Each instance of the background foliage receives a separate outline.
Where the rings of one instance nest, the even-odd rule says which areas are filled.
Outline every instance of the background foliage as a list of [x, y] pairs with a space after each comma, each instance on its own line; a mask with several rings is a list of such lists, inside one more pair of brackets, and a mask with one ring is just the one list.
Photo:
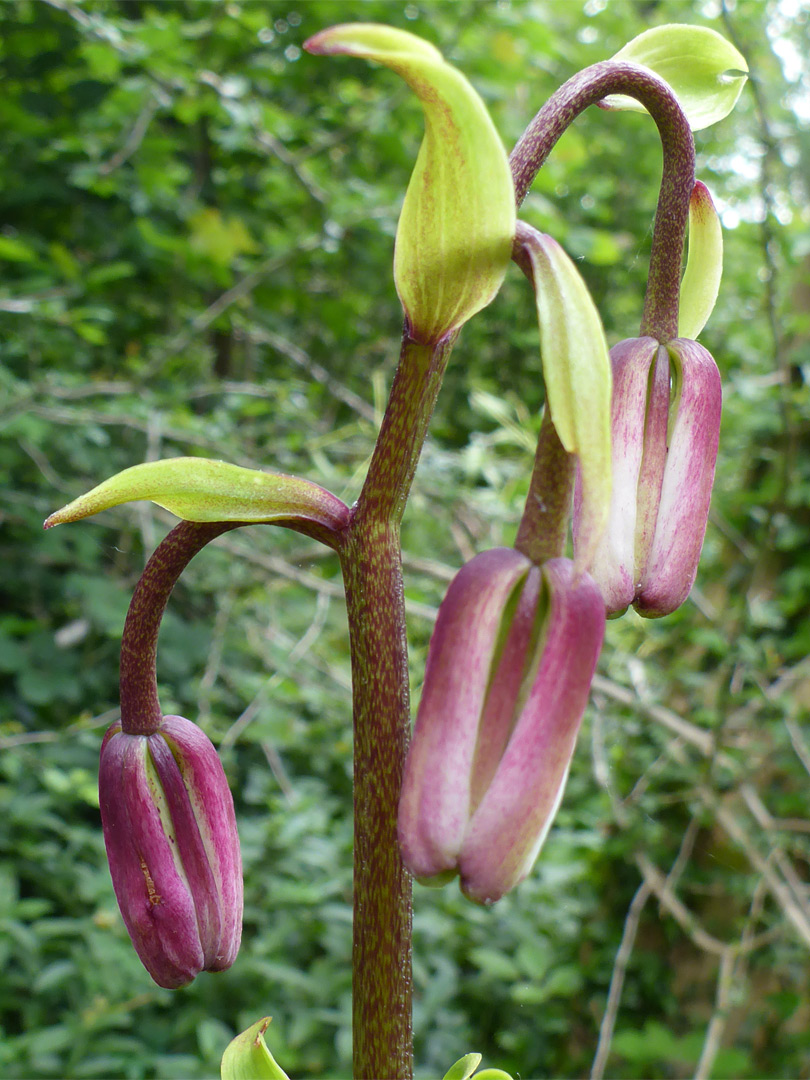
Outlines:
[[[324, 25], [356, 19], [385, 21], [427, 36], [474, 81], [509, 147], [551, 91], [581, 66], [607, 57], [648, 25], [694, 21], [728, 34], [750, 61], [752, 80], [732, 118], [698, 135], [699, 174], [712, 188], [726, 224], [726, 275], [719, 305], [703, 337], [725, 376], [725, 409], [717, 483], [702, 566], [690, 604], [660, 623], [612, 622], [563, 808], [532, 878], [489, 912], [465, 903], [455, 887], [415, 893], [415, 1020], [420, 1076], [435, 1076], [468, 1049], [521, 1076], [810, 1077], [809, 597], [810, 593], [810, 317], [808, 10], [806, 0], [738, 4], [673, 0], [337, 2], [21, 1], [0, 5], [2, 219], [0, 223], [0, 459], [6, 479], [0, 519], [0, 1070], [5, 1077], [211, 1077], [229, 1037], [265, 1013], [274, 1015], [268, 1042], [293, 1077], [350, 1075], [350, 684], [344, 611], [336, 558], [301, 537], [266, 527], [228, 535], [199, 556], [178, 586], [163, 627], [159, 661], [163, 708], [198, 719], [219, 746], [235, 793], [246, 866], [245, 944], [233, 970], [174, 993], [155, 988], [131, 950], [110, 889], [97, 813], [96, 765], [101, 733], [117, 712], [117, 648], [130, 592], [149, 553], [171, 525], [167, 514], [140, 504], [42, 535], [45, 514], [118, 469], [159, 456], [197, 454], [303, 474], [350, 500], [358, 491], [397, 355], [401, 316], [390, 274], [395, 220], [422, 132], [419, 108], [391, 73], [352, 61], [308, 58], [300, 44]], [[515, 270], [495, 303], [465, 329], [447, 378], [404, 526], [414, 696], [418, 697], [431, 622], [451, 574], [477, 550], [513, 539], [528, 479], [543, 397], [531, 294]], [[561, 141], [526, 202], [522, 216], [555, 235], [580, 262], [613, 342], [637, 331], [660, 165], [657, 135], [648, 117], [589, 111]]]

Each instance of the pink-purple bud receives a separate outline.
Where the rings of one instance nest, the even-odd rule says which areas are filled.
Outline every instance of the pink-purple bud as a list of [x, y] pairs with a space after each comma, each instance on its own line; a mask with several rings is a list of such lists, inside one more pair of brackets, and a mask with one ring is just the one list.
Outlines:
[[440, 608], [429, 651], [423, 692], [405, 770], [399, 812], [399, 839], [404, 863], [418, 879], [440, 883], [459, 873], [464, 894], [482, 904], [496, 901], [526, 876], [535, 861], [560, 802], [604, 633], [604, 606], [600, 592], [586, 573], [575, 579], [573, 562], [558, 557], [538, 567], [514, 549], [501, 548], [479, 554], [456, 575]]
[[235, 961], [241, 938], [243, 895], [241, 857], [232, 796], [216, 749], [198, 726], [179, 716], [164, 716], [154, 735], [134, 735], [123, 732], [119, 721], [107, 731], [101, 747], [99, 790], [103, 831], [114, 889], [123, 918], [139, 957], [155, 982], [165, 988], [178, 988], [190, 982], [201, 970], [222, 971]]
[[[631, 603], [642, 616], [657, 617], [671, 613], [686, 599], [695, 579], [707, 523], [719, 438], [722, 392], [718, 369], [710, 354], [694, 340], [676, 339], [663, 346], [650, 336], [622, 341], [611, 350], [613, 377], [612, 416], [612, 458], [613, 484], [609, 521], [589, 570], [602, 592], [608, 615], [621, 614]], [[579, 484], [573, 522], [575, 551], [579, 541]]]

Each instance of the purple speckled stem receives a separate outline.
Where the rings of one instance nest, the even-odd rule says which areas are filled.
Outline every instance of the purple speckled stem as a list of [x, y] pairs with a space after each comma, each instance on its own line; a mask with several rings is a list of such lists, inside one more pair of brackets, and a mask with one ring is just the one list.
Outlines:
[[209, 542], [221, 534], [242, 524], [238, 522], [200, 523], [182, 521], [160, 543], [149, 560], [133, 594], [122, 634], [120, 673], [120, 691], [122, 730], [128, 734], [150, 735], [156, 731], [162, 719], [156, 680], [156, 651], [159, 628], [168, 599], [177, 580], [191, 559]]
[[611, 94], [624, 94], [639, 100], [650, 113], [658, 128], [663, 147], [663, 175], [654, 227], [648, 283], [639, 335], [655, 337], [663, 344], [677, 336], [679, 291], [683, 250], [690, 198], [694, 184], [695, 154], [692, 132], [675, 96], [667, 84], [650, 70], [627, 62], [605, 61], [584, 69], [565, 83], [539, 111], [515, 147], [510, 158], [518, 206], [522, 203], [534, 178], [558, 139], [580, 112]]
[[537, 564], [564, 555], [571, 509], [576, 460], [575, 455], [566, 452], [560, 441], [547, 407], [543, 416], [529, 492], [514, 547]]
[[432, 348], [415, 343], [406, 334], [386, 413], [363, 489], [340, 547], [351, 641], [354, 712], [354, 807], [353, 1068], [355, 1080], [408, 1080], [412, 1076], [411, 877], [402, 864], [397, 838], [397, 813], [410, 728], [407, 646], [399, 531], [400, 522], [455, 334]]

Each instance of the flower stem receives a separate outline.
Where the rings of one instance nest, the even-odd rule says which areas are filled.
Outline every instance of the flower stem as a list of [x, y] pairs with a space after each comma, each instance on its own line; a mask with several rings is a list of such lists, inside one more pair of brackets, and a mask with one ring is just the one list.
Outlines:
[[653, 233], [649, 277], [639, 335], [655, 337], [662, 343], [677, 337], [679, 294], [682, 260], [690, 197], [694, 184], [695, 153], [693, 136], [687, 120], [669, 86], [650, 70], [627, 62], [605, 61], [591, 66], [576, 74], [554, 93], [533, 119], [510, 156], [518, 206], [522, 203], [534, 178], [558, 139], [580, 112], [611, 94], [625, 94], [639, 100], [653, 117], [661, 136], [663, 151], [663, 174]]
[[174, 585], [189, 562], [206, 544], [221, 534], [242, 524], [238, 522], [200, 523], [182, 521], [165, 537], [152, 554], [134, 591], [126, 619], [121, 642], [120, 691], [122, 728], [125, 733], [148, 735], [156, 732], [162, 719], [156, 680], [156, 652], [158, 635], [163, 614]]
[[576, 456], [566, 452], [559, 439], [547, 406], [543, 415], [529, 491], [514, 546], [518, 550], [537, 564], [564, 554], [571, 511]]
[[411, 879], [401, 860], [397, 839], [397, 815], [403, 769], [410, 735], [410, 719], [407, 645], [399, 533], [399, 526], [455, 334], [434, 346], [418, 345], [406, 333], [388, 404], [366, 480], [339, 549], [343, 568], [351, 644], [354, 711], [354, 819], [353, 1064], [355, 1080], [408, 1080], [412, 1075]]

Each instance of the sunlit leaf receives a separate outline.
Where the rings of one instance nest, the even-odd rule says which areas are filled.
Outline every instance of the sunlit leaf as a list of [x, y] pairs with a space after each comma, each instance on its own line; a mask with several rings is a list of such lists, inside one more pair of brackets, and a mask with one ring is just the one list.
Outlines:
[[[721, 120], [731, 112], [747, 79], [748, 65], [738, 50], [720, 34], [710, 28], [677, 24], [667, 24], [643, 32], [622, 48], [613, 58], [645, 66], [663, 78], [674, 90], [693, 130], [700, 130]], [[634, 99], [623, 95], [612, 95], [602, 103], [605, 107], [644, 112], [644, 106]]]

